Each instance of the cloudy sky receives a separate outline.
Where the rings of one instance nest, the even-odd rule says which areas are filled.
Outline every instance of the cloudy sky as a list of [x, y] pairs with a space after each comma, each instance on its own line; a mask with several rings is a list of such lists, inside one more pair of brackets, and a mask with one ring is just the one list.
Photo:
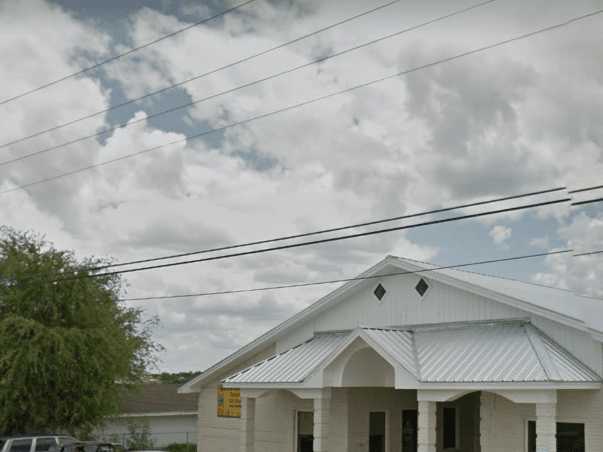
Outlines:
[[[41, 232], [59, 247], [74, 249], [78, 256], [99, 255], [122, 261], [272, 237], [564, 185], [574, 188], [603, 184], [603, 14], [552, 32], [366, 87], [316, 103], [60, 179], [0, 195], [0, 224]], [[502, 0], [342, 56], [148, 121], [147, 115], [241, 85], [472, 5], [464, 0], [424, 2], [401, 0], [379, 11], [281, 49], [156, 96], [0, 150], [0, 163], [128, 122], [108, 134], [8, 164], [0, 164], [0, 191], [92, 165], [294, 104], [566, 20], [602, 8], [603, 0]], [[578, 209], [560, 205], [520, 214], [493, 217], [280, 252], [127, 275], [129, 297], [241, 288], [353, 276], [390, 253], [445, 264], [534, 253], [570, 246], [583, 251], [603, 248], [603, 206]], [[258, 0], [232, 13], [81, 76], [0, 106], [0, 143], [9, 142], [209, 71], [382, 4], [357, 0]], [[150, 1], [0, 0], [0, 99], [9, 98], [225, 9], [223, 1]], [[162, 320], [155, 337], [164, 347], [161, 370], [203, 369], [334, 288], [318, 287], [245, 295], [134, 303]], [[479, 271], [567, 288], [603, 298], [603, 257], [574, 258], [568, 255], [474, 268]], [[603, 190], [584, 194], [580, 199], [603, 196]]]

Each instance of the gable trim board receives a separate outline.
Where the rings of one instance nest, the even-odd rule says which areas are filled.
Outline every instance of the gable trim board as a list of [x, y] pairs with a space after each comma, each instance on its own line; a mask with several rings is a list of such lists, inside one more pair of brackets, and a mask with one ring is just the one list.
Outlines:
[[[361, 274], [359, 278], [374, 277], [392, 267], [397, 270], [426, 273], [430, 279], [542, 317], [590, 334], [596, 340], [603, 341], [603, 330], [588, 325], [585, 321], [586, 314], [580, 315], [582, 306], [578, 306], [582, 302], [586, 304], [588, 299], [560, 289], [532, 286], [527, 283], [458, 270], [431, 270], [433, 265], [392, 256], [388, 256], [377, 264]], [[360, 279], [346, 283], [320, 299], [308, 307], [216, 364], [199, 376], [180, 387], [179, 392], [184, 393], [197, 392], [204, 384], [220, 375], [228, 374], [241, 361], [264, 349], [291, 330], [337, 304], [345, 298], [364, 286], [368, 279]], [[562, 293], [577, 306], [563, 306], [558, 303], [551, 308], [546, 306], [551, 294], [556, 294]], [[544, 298], [538, 304], [527, 300], [528, 295], [538, 293]], [[504, 294], [500, 286], [512, 286], [510, 291], [505, 287]], [[603, 303], [600, 312], [603, 316]]]

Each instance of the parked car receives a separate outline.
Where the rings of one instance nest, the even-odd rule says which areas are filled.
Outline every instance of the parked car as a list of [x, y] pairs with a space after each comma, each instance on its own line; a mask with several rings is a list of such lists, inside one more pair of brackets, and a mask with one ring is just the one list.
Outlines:
[[59, 449], [65, 445], [77, 442], [75, 438], [66, 435], [54, 434], [46, 434], [44, 435], [18, 435], [0, 438], [0, 452], [50, 452]]
[[125, 450], [120, 444], [104, 442], [92, 441], [88, 441], [80, 443], [84, 446], [85, 452], [125, 452]]
[[[56, 451], [57, 452], [124, 452], [125, 450], [121, 445], [117, 444], [104, 442], [94, 441], [77, 441], [67, 444], [65, 444]], [[47, 451], [49, 452], [53, 452], [55, 451]]]
[[162, 449], [140, 449], [132, 448], [127, 451], [128, 452], [167, 452], [166, 450]]

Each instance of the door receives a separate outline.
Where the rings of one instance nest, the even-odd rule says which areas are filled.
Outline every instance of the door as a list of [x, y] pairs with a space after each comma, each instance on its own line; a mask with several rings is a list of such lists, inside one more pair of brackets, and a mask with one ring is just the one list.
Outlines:
[[297, 452], [313, 452], [313, 427], [314, 425], [313, 412], [309, 412], [297, 411], [297, 435], [296, 442]]
[[402, 424], [401, 428], [402, 438], [401, 437], [402, 452], [417, 452], [418, 446], [418, 414], [417, 410], [402, 410]]
[[369, 452], [385, 452], [386, 444], [386, 412], [371, 412], [369, 419]]
[[[557, 434], [557, 452], [585, 452], [585, 427], [583, 423], [566, 423], [560, 422], [556, 424]], [[537, 450], [536, 445], [536, 421], [528, 421], [528, 452], [534, 452]]]

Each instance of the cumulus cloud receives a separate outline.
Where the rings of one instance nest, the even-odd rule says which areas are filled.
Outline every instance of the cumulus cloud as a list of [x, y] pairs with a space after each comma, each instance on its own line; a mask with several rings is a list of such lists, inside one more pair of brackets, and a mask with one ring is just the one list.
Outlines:
[[544, 249], [548, 249], [550, 246], [550, 241], [548, 236], [543, 236], [545, 237], [538, 237], [533, 239], [529, 241], [530, 246], [537, 248]]
[[500, 245], [510, 238], [512, 234], [512, 228], [506, 226], [500, 225], [496, 225], [490, 230], [489, 235], [493, 240], [495, 244]]
[[[43, 232], [60, 246], [76, 249], [80, 255], [99, 254], [124, 260], [256, 240], [420, 211], [433, 207], [563, 184], [573, 187], [596, 185], [603, 173], [603, 123], [597, 120], [603, 107], [603, 62], [598, 44], [599, 24], [591, 21], [538, 38], [378, 84], [268, 118], [156, 150], [91, 171], [0, 197], [2, 223]], [[184, 138], [183, 129], [197, 132], [274, 110], [580, 14], [593, 7], [594, 1], [524, 4], [518, 1], [491, 6], [313, 67], [215, 99], [152, 122], [144, 121], [147, 115], [185, 100], [201, 98], [303, 63], [311, 59], [424, 21], [455, 9], [447, 2], [402, 3], [329, 32], [183, 86], [167, 96], [137, 104], [130, 117], [140, 124], [116, 130], [101, 142], [90, 140], [0, 169], [1, 189], [102, 162]], [[4, 142], [106, 107], [123, 93], [132, 98], [212, 69], [370, 8], [363, 1], [263, 2], [167, 40], [103, 69], [2, 107], [0, 141]], [[139, 5], [128, 9], [128, 36], [113, 36], [93, 20], [41, 0], [24, 3], [12, 0], [0, 3], [0, 26], [8, 38], [0, 41], [0, 80], [8, 96], [91, 64], [95, 60], [180, 27], [208, 13], [193, 2], [181, 3], [170, 14]], [[128, 295], [139, 296], [227, 289], [352, 276], [390, 253], [431, 261], [449, 244], [434, 235], [424, 243], [402, 232], [293, 250], [129, 275]], [[274, 293], [144, 304], [149, 315], [158, 314], [163, 322], [157, 334], [166, 347], [165, 369], [204, 368], [325, 293], [328, 287]], [[560, 256], [547, 261], [535, 280], [597, 293], [602, 272], [598, 265]], [[599, 215], [579, 216], [568, 209], [552, 208], [542, 211], [539, 218], [551, 222], [558, 238], [580, 249], [598, 246]], [[0, 151], [3, 160], [93, 132], [112, 123], [110, 117], [102, 116]], [[524, 213], [484, 222], [494, 243], [492, 254], [521, 230], [513, 225], [530, 218]], [[544, 248], [541, 230], [525, 241]], [[465, 223], [479, 234], [483, 225]]]
[[[565, 255], [548, 256], [546, 263], [547, 267], [546, 271], [539, 272], [533, 276], [534, 281], [573, 290], [581, 294], [599, 297], [603, 297], [603, 259], [598, 255], [575, 257], [569, 254]], [[592, 215], [581, 213], [567, 223], [560, 226], [558, 233], [561, 239], [565, 241], [568, 247], [575, 249], [576, 253], [603, 250], [603, 215], [599, 214]]]

